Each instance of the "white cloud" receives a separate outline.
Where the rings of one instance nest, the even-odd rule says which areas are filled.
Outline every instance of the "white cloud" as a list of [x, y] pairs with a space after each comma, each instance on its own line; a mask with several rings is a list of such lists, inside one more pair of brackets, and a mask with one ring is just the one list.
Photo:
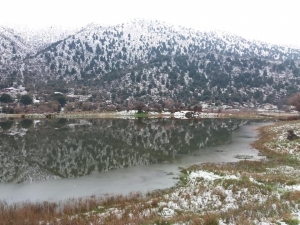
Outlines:
[[58, 25], [64, 27], [80, 27], [92, 22], [103, 24], [115, 24], [127, 21], [134, 18], [156, 19], [168, 22], [174, 24], [178, 24], [199, 29], [215, 29], [227, 31], [249, 38], [253, 38], [280, 44], [292, 44], [300, 46], [300, 33], [298, 29], [300, 21], [300, 15], [297, 8], [297, 0], [232, 0], [150, 0], [109, 0], [107, 1], [99, 0], [1, 0], [0, 24], [23, 24], [37, 28], [54, 25]]

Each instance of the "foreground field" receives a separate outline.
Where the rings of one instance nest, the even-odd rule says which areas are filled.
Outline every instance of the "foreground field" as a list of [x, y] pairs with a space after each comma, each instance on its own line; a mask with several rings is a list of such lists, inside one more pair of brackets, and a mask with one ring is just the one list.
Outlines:
[[293, 130], [295, 134], [300, 136], [300, 121], [281, 122], [271, 126], [260, 128], [260, 139], [252, 145], [260, 150], [261, 154], [266, 156], [266, 160], [258, 161], [244, 160], [236, 163], [210, 164], [196, 165], [183, 170], [177, 186], [167, 190], [160, 190], [150, 193], [145, 196], [138, 193], [133, 193], [128, 196], [108, 196], [100, 198], [94, 196], [88, 199], [74, 199], [67, 202], [52, 203], [46, 202], [34, 204], [26, 203], [15, 205], [8, 205], [4, 202], [0, 206], [0, 221], [4, 224], [155, 224], [159, 225], [166, 224], [202, 224], [206, 225], [241, 224], [256, 224], [265, 225], [286, 224], [290, 225], [299, 224], [300, 214], [298, 207], [300, 203], [300, 138], [289, 142], [286, 138], [289, 130]]

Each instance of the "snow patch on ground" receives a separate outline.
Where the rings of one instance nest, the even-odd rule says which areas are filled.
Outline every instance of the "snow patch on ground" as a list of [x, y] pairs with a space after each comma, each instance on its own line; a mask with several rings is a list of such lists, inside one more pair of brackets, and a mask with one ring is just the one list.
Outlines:
[[121, 111], [115, 112], [116, 115], [121, 116], [131, 116], [137, 113], [139, 111], [135, 110], [123, 110], [125, 111]]
[[178, 111], [180, 112], [175, 112], [174, 114], [174, 118], [181, 119], [187, 119], [189, 116], [193, 118], [212, 118], [219, 117], [219, 114], [217, 113], [206, 113], [202, 112], [186, 111]]
[[295, 124], [285, 124], [281, 126], [271, 127], [269, 131], [275, 133], [273, 140], [273, 142], [266, 144], [266, 147], [273, 151], [275, 151], [281, 153], [286, 153], [290, 154], [294, 157], [300, 159], [300, 139], [295, 139], [297, 140], [291, 141], [287, 140], [288, 132], [288, 130], [293, 130], [296, 135], [300, 136], [300, 129], [299, 125]]
[[222, 177], [211, 172], [203, 171], [199, 170], [201, 171], [194, 171], [190, 173], [189, 178], [191, 180], [193, 180], [200, 177], [206, 179], [204, 180], [208, 180], [225, 179], [240, 179], [237, 176], [233, 175], [229, 175]]

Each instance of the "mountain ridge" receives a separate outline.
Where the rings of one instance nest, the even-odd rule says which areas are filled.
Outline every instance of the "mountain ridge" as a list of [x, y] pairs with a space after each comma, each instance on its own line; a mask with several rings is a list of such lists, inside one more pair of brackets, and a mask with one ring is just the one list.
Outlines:
[[[194, 29], [171, 25], [158, 21], [135, 20], [129, 23], [124, 23], [113, 26], [103, 26], [96, 24], [90, 24], [72, 34], [59, 38], [45, 47], [28, 52], [27, 48], [15, 44], [7, 49], [3, 48], [10, 44], [1, 32], [0, 41], [0, 49], [1, 55], [0, 74], [2, 88], [15, 85], [23, 85], [34, 93], [42, 93], [45, 88], [57, 91], [87, 93], [100, 97], [101, 101], [109, 100], [121, 104], [131, 99], [154, 102], [163, 99], [171, 98], [177, 101], [189, 103], [210, 100], [224, 103], [233, 102], [275, 102], [290, 95], [299, 89], [300, 63], [300, 50], [284, 46], [275, 45], [257, 41], [252, 42], [238, 36], [223, 32], [201, 32]], [[16, 40], [12, 39], [12, 43], [16, 43], [19, 39], [13, 36]]]

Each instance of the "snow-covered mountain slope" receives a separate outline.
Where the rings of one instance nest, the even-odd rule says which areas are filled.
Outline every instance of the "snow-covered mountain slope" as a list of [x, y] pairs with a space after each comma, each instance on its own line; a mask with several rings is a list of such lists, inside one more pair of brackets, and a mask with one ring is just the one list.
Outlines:
[[1, 63], [9, 63], [11, 59], [11, 61], [12, 61], [23, 58], [26, 54], [30, 54], [33, 50], [30, 46], [30, 45], [26, 44], [22, 37], [18, 36], [18, 34], [12, 29], [1, 26], [0, 27], [0, 59]]
[[114, 69], [122, 69], [133, 66], [139, 63], [147, 63], [149, 59], [161, 56], [189, 55], [189, 57], [195, 57], [211, 53], [224, 56], [232, 56], [242, 58], [259, 57], [270, 60], [283, 60], [288, 59], [298, 60], [300, 51], [284, 47], [270, 45], [262, 43], [252, 43], [239, 37], [215, 32], [203, 33], [193, 30], [180, 27], [170, 26], [160, 22], [137, 20], [131, 23], [118, 25], [113, 27], [103, 27], [95, 25], [90, 25], [78, 33], [45, 49], [41, 50], [36, 56], [36, 60], [41, 63], [52, 65], [52, 68], [57, 68], [61, 63], [64, 67], [61, 72], [69, 73], [65, 69], [71, 70], [74, 68], [73, 73], [79, 75], [79, 71], [83, 69], [88, 73], [95, 72], [99, 74], [109, 72]]
[[[72, 87], [82, 84], [88, 88], [88, 92], [93, 93], [100, 89], [106, 91], [110, 100], [134, 98], [145, 99], [147, 95], [152, 101], [170, 97], [181, 101], [206, 100], [214, 96], [212, 100], [229, 101], [233, 93], [235, 97], [232, 101], [241, 101], [252, 99], [263, 101], [271, 95], [275, 98], [289, 94], [299, 88], [299, 70], [300, 50], [282, 46], [278, 46], [260, 42], [251, 42], [240, 37], [223, 32], [202, 32], [182, 27], [177, 27], [158, 21], [135, 20], [131, 22], [108, 27], [104, 27], [96, 24], [91, 24], [69, 36], [65, 35], [57, 36], [52, 40], [58, 40], [41, 49], [41, 45], [27, 45], [28, 49], [34, 48], [34, 54], [28, 50], [28, 54], [21, 62], [14, 63], [7, 57], [3, 60], [18, 72], [12, 81], [36, 87], [34, 91], [42, 91], [50, 82], [53, 89], [58, 89]], [[14, 52], [10, 48], [8, 52]]]
[[41, 29], [35, 28], [35, 29], [25, 26], [15, 26], [14, 29], [15, 33], [16, 33], [23, 38], [25, 43], [33, 48], [35, 52], [42, 49], [55, 42], [62, 39], [66, 38], [71, 35], [72, 35], [80, 30], [79, 28], [64, 28], [57, 26], [52, 26], [44, 28], [39, 28]]

